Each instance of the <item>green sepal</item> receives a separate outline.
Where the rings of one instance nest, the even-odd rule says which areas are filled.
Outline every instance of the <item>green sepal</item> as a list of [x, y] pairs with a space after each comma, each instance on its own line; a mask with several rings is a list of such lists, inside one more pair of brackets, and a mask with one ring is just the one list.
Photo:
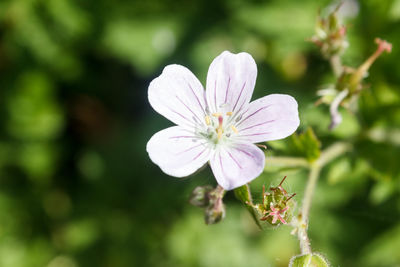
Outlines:
[[254, 207], [251, 194], [250, 189], [248, 184], [246, 184], [242, 186], [235, 189], [234, 188], [234, 193], [237, 199], [239, 199], [246, 207], [249, 211], [258, 227], [262, 230], [263, 230], [263, 228], [261, 224], [259, 219], [260, 217], [259, 212]]

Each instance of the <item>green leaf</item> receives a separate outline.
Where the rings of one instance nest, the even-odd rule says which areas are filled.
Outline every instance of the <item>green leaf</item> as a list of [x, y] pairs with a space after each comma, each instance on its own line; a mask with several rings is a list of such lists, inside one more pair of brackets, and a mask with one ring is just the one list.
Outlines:
[[320, 154], [320, 150], [321, 144], [310, 126], [306, 131], [300, 134], [293, 134], [290, 139], [289, 148], [291, 152], [291, 155], [301, 156], [306, 158], [308, 161], [312, 162], [319, 158]]

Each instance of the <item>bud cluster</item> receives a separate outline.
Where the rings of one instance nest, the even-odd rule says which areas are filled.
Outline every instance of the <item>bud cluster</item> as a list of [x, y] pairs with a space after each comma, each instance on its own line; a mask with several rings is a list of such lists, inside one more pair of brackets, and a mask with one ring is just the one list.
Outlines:
[[378, 38], [374, 40], [378, 46], [375, 52], [362, 64], [356, 68], [342, 66], [340, 56], [348, 46], [346, 34], [346, 27], [340, 23], [338, 12], [340, 5], [324, 19], [319, 17], [317, 22], [316, 33], [310, 40], [320, 48], [322, 56], [330, 61], [333, 69], [337, 78], [335, 85], [318, 91], [317, 94], [321, 97], [316, 104], [324, 103], [330, 106], [331, 123], [329, 128], [332, 129], [341, 123], [342, 118], [338, 110], [339, 105], [349, 109], [351, 105], [356, 100], [364, 87], [363, 81], [366, 76], [367, 78], [368, 70], [376, 59], [384, 52], [391, 53], [392, 45], [388, 42]]
[[258, 212], [260, 221], [264, 221], [268, 223], [273, 226], [277, 226], [281, 224], [286, 224], [290, 222], [293, 216], [293, 213], [296, 203], [293, 198], [296, 194], [289, 195], [285, 189], [281, 186], [286, 178], [286, 175], [281, 182], [277, 187], [270, 187], [269, 192], [265, 192], [265, 186], [263, 186], [262, 199], [262, 203], [257, 204], [253, 204], [253, 208]]
[[340, 4], [336, 9], [336, 10], [327, 16], [327, 18], [323, 18], [320, 16], [318, 16], [315, 35], [310, 40], [319, 47], [324, 58], [328, 59], [333, 56], [342, 54], [348, 46], [348, 42], [346, 36], [346, 27], [341, 24], [337, 13], [340, 7]]
[[214, 188], [208, 185], [204, 186], [199, 186], [194, 189], [189, 200], [190, 204], [198, 207], [205, 208], [205, 224], [214, 224], [220, 222], [225, 216], [225, 206], [222, 201], [225, 191], [222, 187], [218, 186]]

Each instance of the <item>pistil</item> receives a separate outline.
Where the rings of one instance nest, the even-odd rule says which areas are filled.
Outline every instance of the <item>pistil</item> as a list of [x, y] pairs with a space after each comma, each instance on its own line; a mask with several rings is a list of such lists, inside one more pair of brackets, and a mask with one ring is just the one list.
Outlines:
[[224, 131], [223, 130], [223, 118], [220, 114], [220, 116], [218, 116], [218, 120], [219, 124], [216, 130], [218, 136], [218, 140], [220, 140], [220, 138], [221, 138]]

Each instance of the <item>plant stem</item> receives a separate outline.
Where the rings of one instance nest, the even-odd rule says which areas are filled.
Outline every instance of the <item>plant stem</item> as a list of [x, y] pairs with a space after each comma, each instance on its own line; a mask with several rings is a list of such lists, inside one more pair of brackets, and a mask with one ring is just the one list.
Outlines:
[[337, 142], [325, 149], [321, 154], [319, 158], [316, 163], [322, 168], [323, 167], [331, 161], [338, 157], [346, 152], [350, 151], [352, 149], [352, 145], [350, 143], [344, 142]]
[[266, 167], [270, 166], [271, 165], [277, 166], [294, 167], [309, 167], [309, 163], [306, 159], [298, 157], [267, 157], [266, 160]]
[[340, 57], [339, 55], [335, 55], [331, 57], [329, 61], [332, 69], [335, 76], [338, 77], [342, 74], [343, 70], [343, 68]]
[[222, 199], [226, 192], [224, 188], [222, 186], [218, 185], [217, 186], [215, 189], [216, 196], [221, 199]]
[[326, 149], [322, 152], [318, 160], [310, 164], [310, 170], [302, 204], [302, 207], [298, 217], [297, 231], [300, 244], [301, 254], [309, 254], [312, 252], [309, 238], [307, 232], [309, 220], [309, 215], [311, 207], [313, 194], [322, 168], [331, 161], [344, 153], [348, 151], [352, 148], [351, 144], [343, 142], [337, 142]]
[[299, 215], [299, 220], [298, 237], [300, 241], [301, 254], [307, 254], [311, 253], [310, 242], [307, 233], [309, 214], [311, 206], [313, 194], [319, 175], [321, 167], [317, 164], [313, 164], [309, 173], [308, 181], [304, 195], [301, 211]]

